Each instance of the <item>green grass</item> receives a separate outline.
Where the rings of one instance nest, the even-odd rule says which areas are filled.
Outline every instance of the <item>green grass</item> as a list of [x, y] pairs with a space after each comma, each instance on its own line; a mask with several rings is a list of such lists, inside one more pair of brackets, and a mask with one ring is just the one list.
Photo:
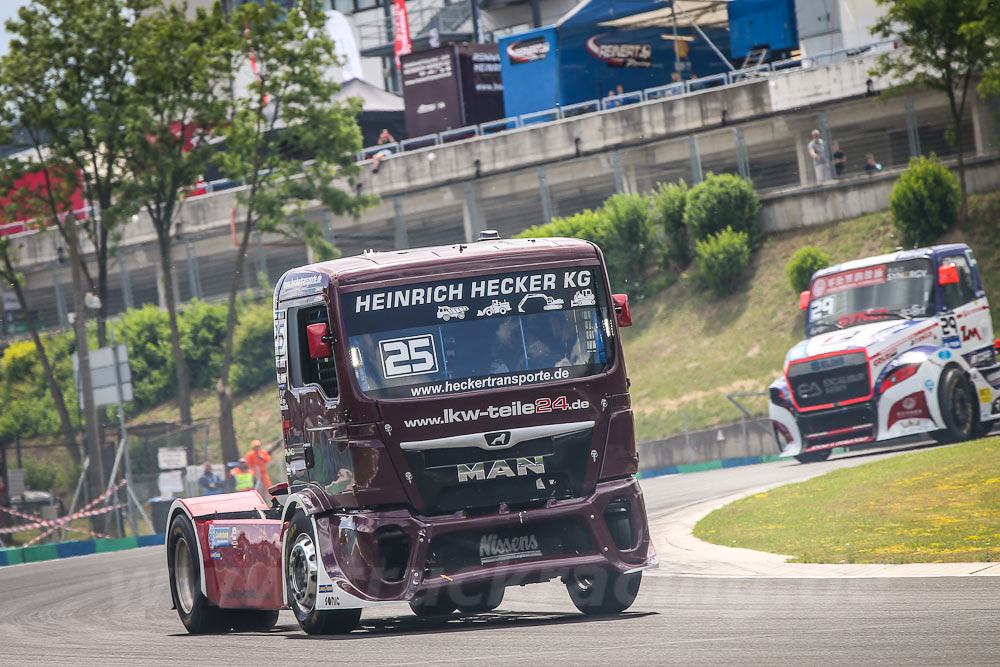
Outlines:
[[802, 483], [788, 485], [736, 501], [708, 515], [695, 525], [694, 535], [712, 543], [790, 555], [793, 562], [852, 563], [980, 562], [1000, 560], [1000, 436], [950, 447], [941, 447], [905, 454], [851, 468], [840, 469]]
[[[740, 420], [740, 412], [725, 398], [728, 393], [763, 392], [782, 369], [785, 352], [803, 337], [804, 317], [798, 309], [798, 297], [787, 281], [786, 264], [795, 251], [805, 245], [817, 245], [827, 252], [834, 263], [888, 252], [901, 244], [887, 213], [878, 213], [839, 223], [772, 235], [755, 255], [740, 287], [734, 295], [718, 301], [695, 286], [689, 275], [633, 308], [634, 327], [623, 332], [626, 362], [632, 383], [632, 401], [636, 419], [636, 435], [639, 440], [656, 439], [683, 432], [685, 417], [689, 430]], [[964, 241], [972, 245], [983, 274], [988, 295], [994, 295], [994, 328], [1000, 323], [1000, 193], [972, 199], [970, 221], [947, 233], [940, 243]], [[766, 397], [753, 397], [742, 401], [758, 415], [766, 415]]]

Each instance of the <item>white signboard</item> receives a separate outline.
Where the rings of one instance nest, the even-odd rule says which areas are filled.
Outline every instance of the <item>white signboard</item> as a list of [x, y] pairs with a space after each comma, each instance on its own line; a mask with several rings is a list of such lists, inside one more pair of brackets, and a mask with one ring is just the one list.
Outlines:
[[157, 450], [157, 459], [158, 467], [162, 470], [167, 470], [184, 469], [188, 466], [187, 453], [185, 447], [162, 447]]
[[162, 498], [169, 498], [177, 494], [184, 494], [183, 473], [179, 470], [174, 471], [161, 472], [158, 477], [159, 496]]
[[[112, 405], [118, 403], [117, 382], [112, 348], [108, 346], [90, 351], [89, 358], [91, 369], [93, 392], [96, 406]], [[130, 369], [128, 361], [126, 344], [117, 344], [118, 372], [122, 385], [122, 401], [129, 401], [133, 399], [133, 390]], [[75, 352], [72, 356], [74, 373], [77, 377], [77, 383], [80, 406], [83, 410], [83, 399], [78, 372], [79, 368], [78, 356]]]
[[7, 499], [23, 497], [25, 489], [24, 474], [24, 470], [19, 468], [12, 468], [8, 470]]
[[14, 292], [3, 292], [2, 300], [3, 306], [3, 310], [8, 312], [20, 310], [20, 305]]

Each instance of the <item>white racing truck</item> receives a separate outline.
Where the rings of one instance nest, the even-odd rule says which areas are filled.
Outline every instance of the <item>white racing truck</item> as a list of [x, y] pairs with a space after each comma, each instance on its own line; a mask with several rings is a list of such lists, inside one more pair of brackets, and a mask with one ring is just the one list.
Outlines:
[[794, 457], [802, 463], [825, 460], [833, 449], [927, 432], [943, 443], [985, 436], [1000, 417], [1000, 341], [994, 342], [989, 307], [977, 263], [970, 248], [962, 243], [903, 251], [849, 262], [815, 272], [809, 290], [800, 294], [800, 308], [807, 310], [806, 338], [787, 352], [783, 375], [770, 385], [769, 414], [783, 457]]

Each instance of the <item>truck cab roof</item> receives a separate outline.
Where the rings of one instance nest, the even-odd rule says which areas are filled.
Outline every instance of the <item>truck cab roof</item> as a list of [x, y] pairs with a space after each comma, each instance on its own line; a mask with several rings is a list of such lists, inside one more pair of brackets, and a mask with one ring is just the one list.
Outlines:
[[819, 270], [813, 275], [813, 279], [824, 276], [860, 268], [910, 259], [925, 258], [933, 260], [938, 257], [952, 255], [958, 252], [964, 252], [969, 249], [969, 245], [962, 243], [957, 243], [904, 250], [900, 250], [877, 256], [867, 257], [838, 264]]
[[275, 288], [281, 299], [292, 296], [286, 287], [292, 287], [290, 283], [311, 275], [323, 276], [322, 283], [336, 282], [342, 288], [406, 279], [424, 279], [433, 276], [508, 268], [513, 266], [566, 261], [596, 260], [597, 254], [596, 246], [588, 241], [569, 238], [534, 238], [530, 239], [503, 239], [394, 251], [367, 251], [363, 254], [299, 267], [286, 273]]

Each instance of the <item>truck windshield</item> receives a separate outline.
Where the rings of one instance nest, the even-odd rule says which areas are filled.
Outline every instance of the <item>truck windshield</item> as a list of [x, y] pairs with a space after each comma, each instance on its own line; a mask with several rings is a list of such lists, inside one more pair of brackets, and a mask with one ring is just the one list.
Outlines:
[[599, 266], [498, 274], [427, 283], [416, 283], [342, 294], [341, 302], [351, 363], [362, 391], [374, 398], [409, 398], [522, 385], [589, 376], [603, 372], [613, 363], [608, 301], [601, 286]]
[[807, 325], [807, 336], [814, 336], [833, 330], [851, 327], [875, 321], [891, 319], [910, 319], [927, 316], [934, 312], [934, 289], [935, 285], [933, 265], [929, 259], [920, 258], [857, 268], [816, 278], [811, 284], [811, 297]]

